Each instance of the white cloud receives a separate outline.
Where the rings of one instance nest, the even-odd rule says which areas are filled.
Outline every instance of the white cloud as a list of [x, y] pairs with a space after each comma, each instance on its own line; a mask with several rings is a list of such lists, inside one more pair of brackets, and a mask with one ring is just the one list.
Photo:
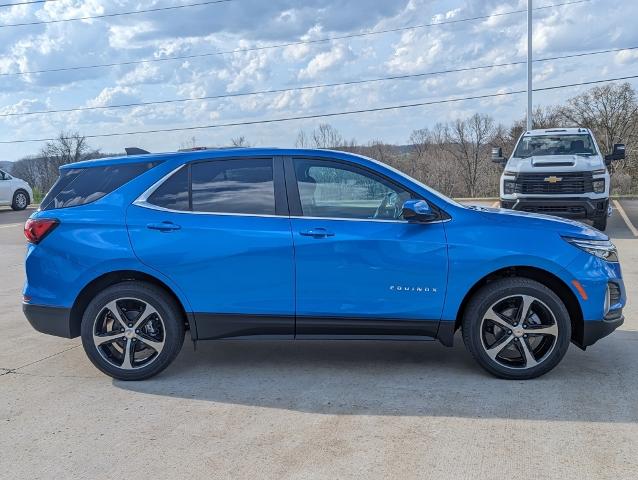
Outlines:
[[299, 71], [298, 78], [303, 79], [316, 78], [320, 73], [322, 74], [337, 67], [342, 67], [347, 63], [357, 58], [352, 49], [341, 44], [336, 44], [328, 51], [319, 53], [310, 60], [306, 66]]

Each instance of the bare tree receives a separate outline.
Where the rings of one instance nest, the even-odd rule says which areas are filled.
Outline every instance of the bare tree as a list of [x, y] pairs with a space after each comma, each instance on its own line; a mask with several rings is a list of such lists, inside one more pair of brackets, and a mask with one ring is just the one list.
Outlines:
[[27, 157], [17, 161], [13, 164], [12, 171], [13, 175], [24, 180], [32, 186], [40, 191], [44, 191], [43, 180], [47, 172], [47, 166], [44, 159], [40, 157]]
[[84, 136], [82, 136], [77, 132], [61, 132], [58, 136], [56, 140], [49, 142], [42, 148], [40, 155], [44, 160], [46, 167], [42, 181], [43, 191], [47, 191], [57, 179], [59, 167], [64, 164], [76, 162], [86, 159], [90, 153], [90, 149]]
[[309, 145], [309, 141], [308, 137], [306, 133], [302, 128], [298, 132], [297, 137], [295, 142], [295, 146], [298, 148], [307, 148]]
[[179, 146], [178, 150], [189, 150], [194, 148], [197, 147], [197, 140], [195, 136], [193, 136], [186, 140], [181, 142]]
[[311, 135], [313, 144], [315, 148], [326, 149], [332, 149], [340, 147], [345, 143], [343, 138], [339, 132], [332, 126], [330, 124], [322, 123], [314, 130]]
[[466, 120], [458, 119], [445, 130], [446, 138], [445, 146], [459, 167], [459, 173], [465, 185], [466, 195], [473, 197], [478, 194], [478, 186], [482, 170], [488, 167], [487, 150], [493, 138], [494, 130], [494, 123], [492, 118], [486, 115], [475, 114]]
[[232, 146], [237, 147], [250, 147], [250, 144], [247, 139], [244, 135], [239, 135], [241, 136], [233, 137], [231, 140]]
[[576, 126], [590, 128], [595, 134], [605, 153], [611, 151], [614, 143], [628, 142], [636, 136], [638, 107], [635, 92], [629, 83], [612, 83], [595, 87], [568, 100], [566, 105], [560, 110], [564, 120]]

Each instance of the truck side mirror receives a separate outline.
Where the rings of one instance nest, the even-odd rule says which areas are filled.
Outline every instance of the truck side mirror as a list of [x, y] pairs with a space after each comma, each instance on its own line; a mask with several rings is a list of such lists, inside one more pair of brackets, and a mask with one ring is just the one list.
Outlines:
[[625, 144], [614, 144], [612, 153], [605, 156], [605, 164], [608, 165], [614, 160], [620, 160], [625, 159]]
[[491, 158], [492, 162], [497, 163], [503, 166], [506, 162], [506, 160], [502, 153], [502, 148], [500, 147], [493, 147], [491, 153]]

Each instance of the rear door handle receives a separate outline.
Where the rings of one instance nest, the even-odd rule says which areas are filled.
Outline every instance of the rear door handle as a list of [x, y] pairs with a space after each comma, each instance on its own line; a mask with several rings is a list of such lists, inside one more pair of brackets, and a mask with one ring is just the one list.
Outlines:
[[147, 228], [151, 230], [157, 230], [163, 232], [168, 232], [178, 230], [182, 227], [169, 221], [165, 221], [160, 223], [151, 223], [147, 224]]
[[335, 235], [333, 232], [331, 232], [324, 228], [320, 227], [316, 228], [315, 228], [303, 231], [300, 232], [300, 235], [304, 236], [308, 236], [316, 238], [320, 238], [331, 237]]

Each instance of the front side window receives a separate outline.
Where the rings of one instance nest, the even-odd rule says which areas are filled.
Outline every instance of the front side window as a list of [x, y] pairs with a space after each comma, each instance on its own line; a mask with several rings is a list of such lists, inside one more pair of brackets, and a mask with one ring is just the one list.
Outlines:
[[368, 171], [349, 165], [326, 161], [298, 159], [294, 162], [302, 211], [303, 215], [311, 217], [396, 220], [401, 219], [403, 203], [412, 197], [410, 192]]
[[168, 179], [149, 196], [148, 203], [173, 210], [218, 213], [238, 214], [275, 215], [275, 197], [272, 159], [234, 159], [232, 160], [216, 160], [199, 162], [183, 167]]
[[513, 157], [518, 158], [526, 158], [532, 156], [561, 155], [583, 155], [587, 156], [596, 154], [596, 150], [593, 140], [589, 134], [575, 134], [569, 135], [544, 135], [524, 136], [520, 141], [514, 153]]

